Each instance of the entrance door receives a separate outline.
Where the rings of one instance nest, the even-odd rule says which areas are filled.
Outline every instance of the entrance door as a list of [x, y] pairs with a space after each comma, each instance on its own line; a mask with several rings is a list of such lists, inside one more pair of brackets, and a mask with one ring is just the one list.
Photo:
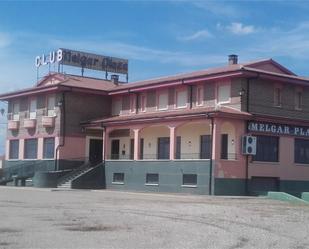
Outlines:
[[112, 140], [111, 147], [111, 159], [119, 159], [119, 141], [120, 143], [119, 139], [115, 139], [117, 140]]
[[90, 139], [89, 146], [89, 160], [92, 165], [98, 164], [98, 163], [102, 162], [103, 145], [103, 141], [99, 139]]
[[209, 135], [201, 135], [200, 146], [200, 159], [210, 159], [211, 157], [211, 136]]
[[158, 138], [158, 159], [169, 159], [170, 157], [170, 138], [168, 137], [160, 137], [162, 138]]

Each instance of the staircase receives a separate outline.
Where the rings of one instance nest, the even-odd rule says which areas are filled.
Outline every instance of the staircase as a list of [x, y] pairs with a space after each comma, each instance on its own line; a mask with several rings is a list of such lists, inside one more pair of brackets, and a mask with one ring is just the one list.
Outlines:
[[93, 167], [94, 166], [89, 163], [87, 163], [67, 174], [59, 179], [58, 182], [57, 188], [64, 189], [69, 189], [71, 188], [71, 184], [72, 180], [73, 180], [81, 176], [91, 170], [92, 170]]

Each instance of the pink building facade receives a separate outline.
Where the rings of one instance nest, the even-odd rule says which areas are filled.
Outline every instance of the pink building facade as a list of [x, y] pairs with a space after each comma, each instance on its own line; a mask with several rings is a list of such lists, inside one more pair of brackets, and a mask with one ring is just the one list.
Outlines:
[[[87, 172], [88, 176], [71, 180], [71, 186], [85, 186], [94, 179], [102, 188], [138, 191], [177, 192], [202, 194], [235, 195], [261, 194], [270, 191], [284, 191], [298, 195], [302, 192], [309, 190], [309, 109], [309, 80], [298, 76], [271, 59], [239, 64], [236, 56], [230, 56], [228, 65], [223, 67], [132, 83], [125, 83], [74, 76], [65, 76], [58, 74], [49, 75], [36, 87], [15, 93], [3, 94], [0, 98], [9, 102], [9, 117], [6, 158], [7, 168], [17, 167], [28, 162], [42, 164], [49, 171], [70, 169], [74, 171], [90, 163], [95, 171], [100, 164], [101, 173], [90, 176], [91, 168]], [[254, 139], [253, 152], [246, 150], [248, 145], [243, 142], [250, 137]], [[41, 100], [42, 112], [32, 102], [40, 96], [45, 96], [45, 102]], [[30, 110], [37, 110], [35, 122]], [[24, 115], [21, 107], [25, 105], [28, 114]], [[54, 102], [48, 99], [52, 92], [55, 96]], [[30, 141], [29, 145], [28, 139], [37, 139], [37, 142]], [[28, 104], [23, 104], [24, 98]], [[47, 154], [52, 158], [45, 158]]]

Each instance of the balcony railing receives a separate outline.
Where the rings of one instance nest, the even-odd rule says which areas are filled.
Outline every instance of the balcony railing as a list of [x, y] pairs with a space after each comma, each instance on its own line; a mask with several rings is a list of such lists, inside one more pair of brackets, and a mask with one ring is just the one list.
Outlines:
[[50, 128], [50, 127], [54, 127], [55, 123], [55, 116], [42, 116], [42, 123], [43, 127]]
[[18, 130], [19, 128], [19, 122], [20, 124], [19, 120], [8, 120], [8, 129], [11, 130]]
[[36, 119], [25, 119], [24, 122], [23, 126], [25, 127], [23, 128], [32, 129], [36, 127]]

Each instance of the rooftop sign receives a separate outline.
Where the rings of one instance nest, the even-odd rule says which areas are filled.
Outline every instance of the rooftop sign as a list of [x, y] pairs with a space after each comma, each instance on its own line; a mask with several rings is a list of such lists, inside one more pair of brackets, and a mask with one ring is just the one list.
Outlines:
[[128, 74], [128, 60], [114, 57], [100, 55], [78, 51], [61, 48], [56, 51], [53, 51], [46, 55], [38, 56], [35, 59], [35, 65], [38, 69], [41, 66], [49, 64], [58, 63], [62, 65], [67, 65], [77, 67], [84, 69], [89, 69], [102, 71], [116, 73], [124, 74]]

